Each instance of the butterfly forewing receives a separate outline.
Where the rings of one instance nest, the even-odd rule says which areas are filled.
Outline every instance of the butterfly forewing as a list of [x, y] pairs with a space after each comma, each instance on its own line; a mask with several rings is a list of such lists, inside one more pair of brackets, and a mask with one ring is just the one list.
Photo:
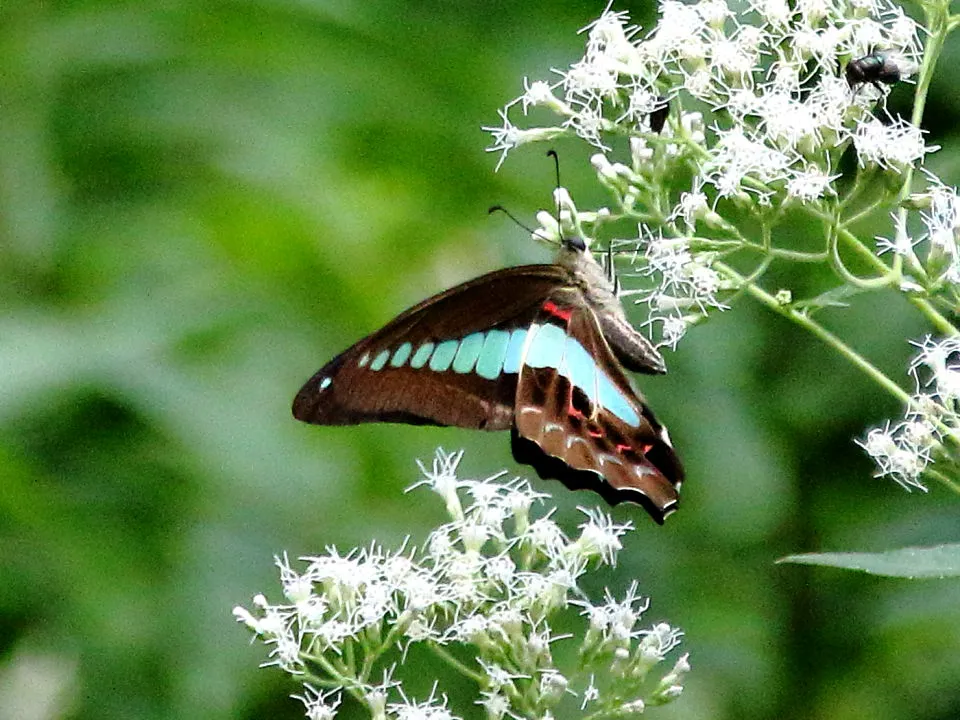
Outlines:
[[512, 424], [518, 366], [514, 361], [521, 346], [520, 335], [532, 322], [544, 299], [570, 279], [564, 269], [554, 265], [529, 265], [497, 271], [452, 288], [409, 309], [380, 330], [355, 344], [321, 369], [303, 387], [294, 399], [293, 414], [299, 420], [320, 425], [344, 425], [379, 421], [442, 425], [493, 430], [508, 429]]

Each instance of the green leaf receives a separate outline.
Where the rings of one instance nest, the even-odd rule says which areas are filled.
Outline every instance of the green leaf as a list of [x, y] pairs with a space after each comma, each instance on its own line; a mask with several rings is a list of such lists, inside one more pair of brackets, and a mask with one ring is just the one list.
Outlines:
[[836, 567], [893, 577], [916, 578], [935, 578], [960, 577], [960, 543], [928, 547], [909, 547], [877, 553], [816, 553], [792, 555], [779, 559], [778, 563], [794, 563]]

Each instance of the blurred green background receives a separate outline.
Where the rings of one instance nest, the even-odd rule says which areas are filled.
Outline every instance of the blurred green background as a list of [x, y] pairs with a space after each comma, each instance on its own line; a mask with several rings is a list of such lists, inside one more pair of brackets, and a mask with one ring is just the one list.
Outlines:
[[[405, 427], [312, 428], [292, 421], [288, 407], [299, 385], [332, 356], [415, 301], [486, 270], [549, 258], [510, 222], [485, 215], [487, 206], [501, 201], [525, 219], [550, 202], [554, 171], [539, 147], [512, 155], [498, 175], [481, 124], [498, 125], [496, 109], [520, 92], [522, 77], [540, 78], [580, 57], [583, 39], [574, 33], [604, 9], [597, 3], [203, 0], [68, 2], [6, 0], [0, 7], [0, 310], [0, 719], [301, 718], [282, 672], [257, 668], [265, 653], [232, 618], [230, 609], [261, 590], [277, 598], [273, 553], [297, 555], [422, 535], [443, 517], [438, 503], [401, 493], [437, 445], [468, 450], [461, 470], [479, 477], [513, 465], [506, 435]], [[637, 508], [617, 507], [615, 517], [637, 523], [612, 582], [620, 593], [634, 577], [654, 600], [645, 620], [682, 626], [693, 669], [683, 698], [654, 716], [666, 718], [790, 718], [955, 720], [960, 714], [960, 588], [956, 582], [904, 582], [807, 567], [773, 565], [775, 558], [798, 551], [867, 550], [958, 540], [957, 502], [937, 487], [923, 496], [871, 478], [872, 466], [851, 440], [900, 410], [868, 381], [819, 344], [748, 301], [691, 333], [668, 359], [670, 375], [640, 382], [688, 465], [682, 510], [658, 528]], [[891, 294], [872, 295], [825, 318], [830, 326], [904, 384], [909, 338], [927, 331], [918, 316]], [[946, 146], [930, 163], [950, 185], [957, 181], [957, 88], [935, 85], [929, 110], [931, 141]], [[565, 183], [584, 207], [596, 196], [582, 149], [560, 143]], [[559, 492], [560, 521], [573, 528], [587, 495]], [[653, 5], [617, 3], [649, 27]], [[909, 87], [900, 87], [890, 105], [909, 103]], [[952, 45], [941, 66], [957, 66]]]

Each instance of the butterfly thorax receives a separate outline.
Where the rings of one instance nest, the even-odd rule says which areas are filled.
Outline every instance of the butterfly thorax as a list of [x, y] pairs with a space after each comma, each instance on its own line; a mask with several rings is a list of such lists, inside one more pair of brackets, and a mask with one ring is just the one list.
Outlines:
[[557, 259], [557, 264], [569, 272], [572, 284], [578, 288], [600, 324], [604, 337], [622, 364], [632, 371], [653, 374], [665, 373], [666, 369], [662, 356], [649, 339], [635, 329], [627, 318], [613, 282], [604, 269], [593, 257], [588, 249], [582, 249], [565, 242], [561, 247]]

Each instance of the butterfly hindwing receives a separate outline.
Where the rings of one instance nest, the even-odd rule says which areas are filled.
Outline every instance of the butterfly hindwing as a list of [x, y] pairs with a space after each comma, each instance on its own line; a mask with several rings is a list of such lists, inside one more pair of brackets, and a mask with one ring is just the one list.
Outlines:
[[360, 341], [323, 367], [304, 385], [294, 400], [293, 413], [298, 420], [321, 425], [345, 425], [376, 421], [442, 425], [494, 430], [511, 428], [522, 336], [538, 312], [544, 299], [570, 281], [566, 270], [555, 265], [528, 265], [493, 272], [436, 295], [401, 314], [383, 328]]
[[611, 505], [625, 500], [642, 504], [659, 523], [676, 507], [683, 471], [665, 432], [633, 388], [600, 330], [598, 320], [579, 292], [561, 288], [543, 303], [530, 331], [531, 337], [518, 379], [512, 445], [516, 461], [532, 465], [543, 478], [557, 478], [573, 489], [588, 488], [601, 494]]

